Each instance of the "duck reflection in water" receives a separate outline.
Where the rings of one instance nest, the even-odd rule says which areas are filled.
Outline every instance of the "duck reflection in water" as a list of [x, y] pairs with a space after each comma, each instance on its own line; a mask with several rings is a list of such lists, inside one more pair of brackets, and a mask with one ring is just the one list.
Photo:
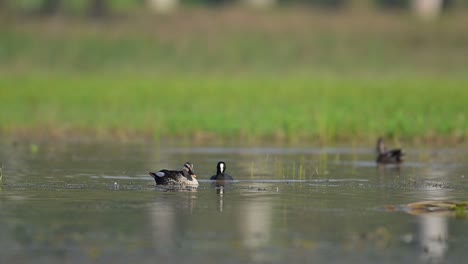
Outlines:
[[419, 216], [418, 222], [419, 228], [419, 240], [421, 248], [421, 260], [425, 263], [443, 263], [448, 249], [448, 238], [449, 234], [448, 229], [448, 220], [446, 217], [438, 215], [431, 215], [428, 214]]
[[219, 212], [223, 212], [224, 206], [224, 186], [217, 186], [215, 187], [216, 191], [216, 194], [218, 194], [218, 204]]
[[224, 198], [225, 186], [232, 182], [234, 180], [232, 176], [226, 173], [226, 163], [223, 161], [219, 161], [217, 164], [217, 168], [216, 175], [211, 176], [210, 179], [215, 187], [216, 192], [219, 196], [219, 211], [222, 212], [223, 210]]

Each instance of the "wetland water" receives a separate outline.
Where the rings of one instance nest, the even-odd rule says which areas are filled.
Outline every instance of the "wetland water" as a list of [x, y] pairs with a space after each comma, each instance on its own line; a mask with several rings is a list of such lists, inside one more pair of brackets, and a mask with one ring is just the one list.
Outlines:
[[[25, 145], [0, 144], [0, 162], [3, 166], [3, 181], [0, 192], [0, 263], [179, 263], [294, 263], [317, 262], [350, 263], [460, 263], [468, 258], [468, 222], [466, 218], [447, 215], [412, 215], [402, 210], [388, 211], [386, 205], [403, 205], [412, 202], [430, 200], [467, 200], [468, 176], [468, 149], [407, 149], [407, 162], [398, 169], [394, 167], [379, 168], [374, 165], [374, 148], [305, 148], [197, 147], [153, 146], [133, 144], [63, 144]], [[153, 180], [146, 171], [167, 168], [180, 169], [185, 161], [192, 161], [200, 183], [198, 190], [191, 192], [169, 192], [155, 189]], [[214, 174], [218, 160], [227, 162], [227, 171], [237, 179], [219, 195], [207, 179]]]

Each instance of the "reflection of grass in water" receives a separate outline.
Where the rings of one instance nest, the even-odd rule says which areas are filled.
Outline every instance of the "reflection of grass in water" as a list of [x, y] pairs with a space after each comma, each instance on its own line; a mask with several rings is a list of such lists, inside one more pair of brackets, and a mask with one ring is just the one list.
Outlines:
[[431, 154], [432, 150], [430, 149], [421, 149], [417, 151], [418, 155], [418, 162], [425, 163], [427, 163], [431, 161]]
[[304, 180], [305, 178], [305, 169], [302, 163], [300, 163], [299, 166], [298, 171], [298, 175], [300, 180]]
[[52, 134], [90, 132], [99, 135], [133, 133], [190, 137], [204, 134], [232, 138], [247, 136], [251, 138], [269, 138], [275, 140], [309, 139], [326, 141], [342, 139], [375, 137], [379, 135], [398, 136], [411, 138], [440, 136], [451, 137], [467, 136], [468, 130], [466, 105], [468, 79], [454, 80], [410, 77], [397, 80], [354, 79], [343, 77], [335, 79], [323, 77], [285, 76], [279, 78], [246, 76], [235, 78], [224, 77], [172, 76], [160, 76], [156, 77], [133, 75], [117, 78], [111, 75], [87, 76], [64, 75], [3, 76], [0, 80], [2, 102], [0, 106], [0, 115], [3, 130], [7, 132], [21, 129], [35, 133], [42, 130]]
[[301, 156], [298, 160], [286, 165], [285, 164], [283, 159], [276, 157], [274, 161], [274, 169], [273, 174], [276, 178], [284, 180], [310, 180], [315, 177], [320, 176], [327, 173], [327, 167], [326, 163], [328, 158], [320, 158], [317, 166], [311, 164], [306, 161], [306, 156]]
[[253, 179], [254, 177], [254, 175], [255, 165], [253, 161], [252, 160], [249, 167], [250, 169], [250, 178]]
[[305, 161], [303, 157], [302, 157], [300, 161], [298, 163], [294, 162], [289, 166], [285, 166], [282, 161], [276, 163], [277, 175], [279, 174], [281, 175], [283, 180], [291, 179], [294, 180], [305, 180], [307, 175]]
[[293, 180], [310, 180], [316, 177], [321, 177], [328, 174], [327, 166], [328, 158], [326, 154], [320, 154], [319, 158], [317, 163], [311, 163], [306, 161], [306, 156], [302, 156], [298, 159], [287, 165], [285, 165], [283, 160], [278, 158], [275, 159], [275, 175], [284, 180], [292, 179]]
[[318, 175], [324, 175], [328, 174], [328, 154], [326, 153], [321, 153], [319, 156], [319, 164], [317, 170], [316, 170]]
[[1, 165], [0, 168], [0, 185], [2, 183], [3, 175], [3, 165]]
[[293, 179], [296, 179], [296, 164], [294, 161], [292, 165], [292, 170], [291, 175]]
[[299, 161], [298, 168], [298, 179], [301, 180], [305, 180], [306, 172], [305, 157], [303, 156], [302, 155]]
[[276, 157], [275, 160], [275, 175], [280, 175], [283, 180], [285, 180], [287, 178], [285, 172], [283, 160]]
[[294, 163], [293, 161], [291, 169], [291, 178], [295, 180], [299, 180], [300, 178], [300, 174], [295, 161]]

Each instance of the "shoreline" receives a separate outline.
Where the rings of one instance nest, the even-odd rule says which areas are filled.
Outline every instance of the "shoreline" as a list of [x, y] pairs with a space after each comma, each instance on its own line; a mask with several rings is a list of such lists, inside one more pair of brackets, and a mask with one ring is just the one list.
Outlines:
[[403, 136], [367, 135], [352, 137], [341, 136], [333, 139], [315, 136], [254, 135], [242, 134], [225, 136], [208, 132], [199, 132], [191, 134], [179, 135], [158, 135], [149, 131], [134, 131], [119, 129], [91, 129], [81, 130], [71, 129], [67, 130], [61, 129], [56, 130], [48, 129], [9, 129], [9, 131], [0, 131], [1, 143], [5, 144], [42, 143], [46, 144], [51, 142], [63, 144], [84, 143], [149, 144], [161, 144], [191, 146], [245, 146], [249, 147], [254, 146], [258, 147], [267, 146], [290, 147], [313, 147], [345, 146], [347, 145], [369, 147], [374, 147], [375, 141], [379, 136], [383, 136], [390, 145], [411, 146], [433, 146], [437, 147], [444, 146], [450, 147], [459, 146], [468, 146], [468, 140], [463, 136], [455, 136], [433, 135], [407, 137]]

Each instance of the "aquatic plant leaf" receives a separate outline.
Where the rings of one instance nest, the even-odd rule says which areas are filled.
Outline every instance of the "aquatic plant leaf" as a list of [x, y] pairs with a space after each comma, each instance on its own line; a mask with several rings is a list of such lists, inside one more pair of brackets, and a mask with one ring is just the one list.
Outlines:
[[406, 205], [406, 209], [408, 213], [417, 215], [438, 212], [451, 212], [456, 211], [457, 215], [464, 214], [468, 209], [468, 202], [441, 201], [423, 201], [419, 202], [410, 203]]

